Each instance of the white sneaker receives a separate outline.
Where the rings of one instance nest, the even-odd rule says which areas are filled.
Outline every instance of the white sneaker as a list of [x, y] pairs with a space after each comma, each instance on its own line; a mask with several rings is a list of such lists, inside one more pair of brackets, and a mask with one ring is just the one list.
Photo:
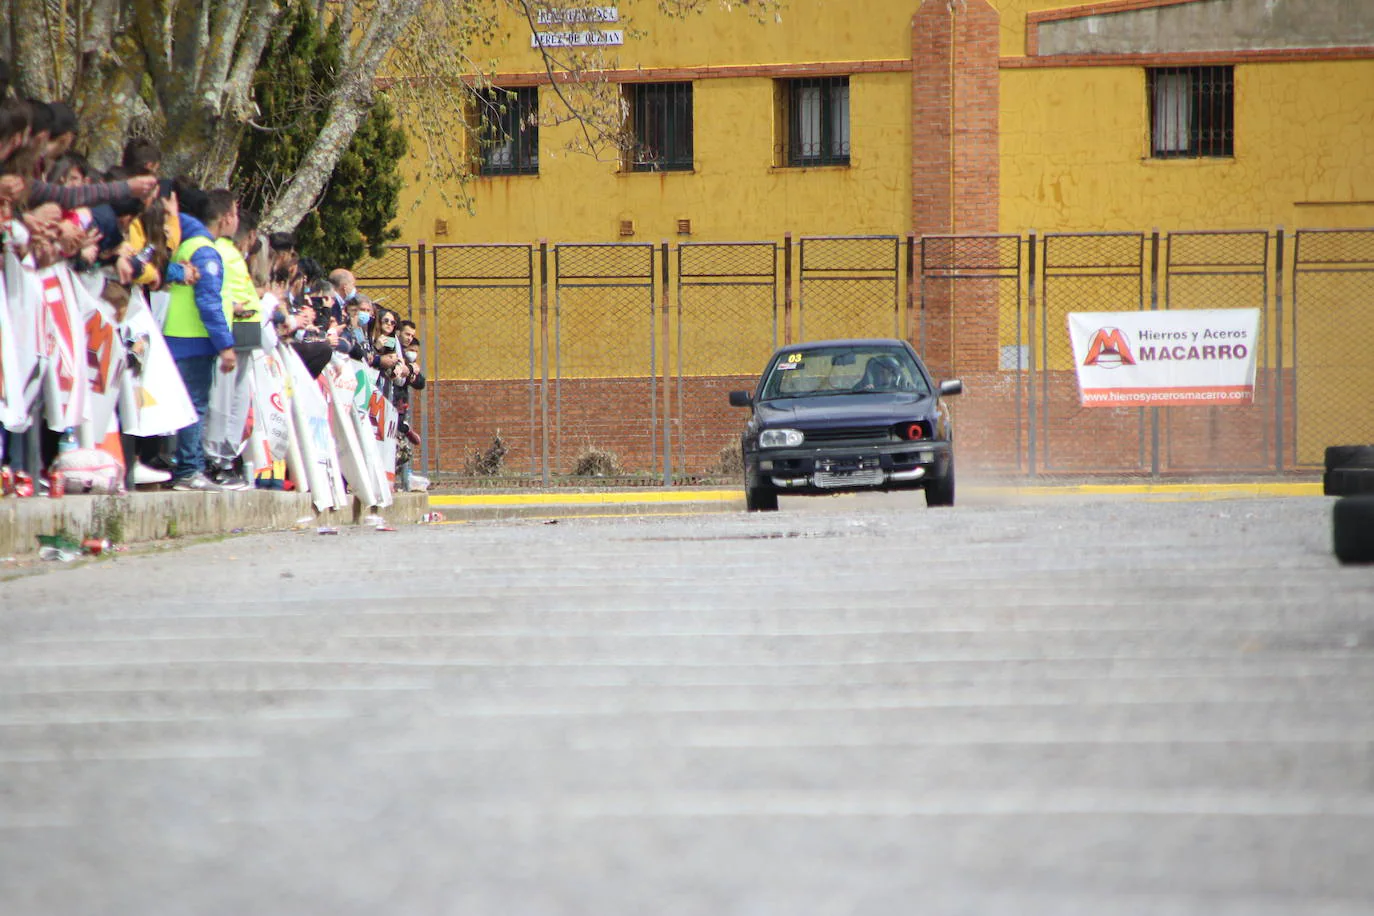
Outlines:
[[224, 488], [212, 481], [204, 473], [198, 473], [190, 477], [177, 479], [173, 482], [172, 489], [180, 491], [222, 492]]
[[165, 482], [171, 479], [171, 473], [166, 471], [160, 471], [141, 462], [136, 462], [133, 472], [133, 480], [136, 485], [152, 484]]

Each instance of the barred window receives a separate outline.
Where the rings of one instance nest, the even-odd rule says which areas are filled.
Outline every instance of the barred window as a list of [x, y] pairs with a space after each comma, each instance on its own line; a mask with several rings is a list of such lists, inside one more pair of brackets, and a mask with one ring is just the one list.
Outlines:
[[847, 77], [791, 79], [776, 81], [779, 120], [777, 133], [784, 145], [777, 164], [784, 166], [799, 167], [818, 165], [848, 165], [850, 161], [849, 81]]
[[693, 88], [691, 82], [654, 84], [625, 84], [624, 94], [633, 146], [629, 155], [629, 166], [632, 171], [692, 170], [693, 166]]
[[1151, 125], [1151, 154], [1153, 158], [1183, 158], [1230, 157], [1234, 155], [1234, 68], [1230, 66], [1155, 68], [1146, 71]]
[[538, 144], [538, 96], [536, 87], [520, 87], [511, 89], [493, 88], [480, 92], [477, 99], [481, 149], [480, 174], [487, 175], [539, 174]]

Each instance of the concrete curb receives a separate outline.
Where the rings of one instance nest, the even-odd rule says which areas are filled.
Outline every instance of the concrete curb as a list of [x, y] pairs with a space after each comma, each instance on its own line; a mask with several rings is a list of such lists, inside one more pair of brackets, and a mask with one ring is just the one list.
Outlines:
[[[111, 497], [70, 495], [58, 500], [40, 498], [0, 500], [0, 557], [24, 557], [38, 552], [38, 536], [66, 531], [76, 537], [105, 537], [118, 544], [133, 544], [175, 537], [219, 535], [242, 531], [286, 530], [308, 517], [310, 525], [357, 525], [368, 512], [355, 501], [350, 510], [317, 514], [307, 494], [253, 490], [216, 493], [158, 491]], [[416, 523], [432, 508], [443, 512], [447, 522], [531, 518], [652, 516], [744, 511], [744, 497], [741, 489], [646, 489], [572, 492], [557, 491], [451, 494], [397, 494], [395, 505], [378, 513], [394, 525]], [[1032, 499], [1077, 496], [1123, 496], [1196, 500], [1323, 495], [1320, 482], [1287, 482], [1000, 485], [963, 486], [961, 494], [970, 501], [985, 499]]]
[[[370, 511], [354, 500], [351, 509], [317, 513], [307, 494], [260, 490], [212, 493], [166, 491], [138, 492], [124, 496], [95, 496], [69, 495], [60, 499], [34, 498], [0, 500], [0, 557], [22, 557], [39, 551], [38, 536], [66, 532], [76, 538], [103, 537], [116, 544], [131, 544], [178, 537], [228, 534], [238, 531], [286, 530], [306, 518], [311, 525], [358, 525]], [[376, 512], [392, 524], [417, 523], [428, 508], [427, 494], [418, 493], [396, 494], [394, 506]]]

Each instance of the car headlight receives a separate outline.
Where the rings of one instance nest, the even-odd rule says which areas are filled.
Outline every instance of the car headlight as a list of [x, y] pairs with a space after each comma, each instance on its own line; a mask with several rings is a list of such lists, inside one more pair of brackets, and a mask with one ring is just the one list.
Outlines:
[[761, 432], [759, 436], [759, 447], [764, 448], [789, 447], [801, 446], [805, 437], [801, 431], [792, 429], [769, 429]]

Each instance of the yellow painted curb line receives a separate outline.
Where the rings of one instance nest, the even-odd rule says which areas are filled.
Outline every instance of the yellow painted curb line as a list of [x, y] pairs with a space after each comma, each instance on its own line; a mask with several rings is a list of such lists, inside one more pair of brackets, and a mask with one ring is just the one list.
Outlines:
[[591, 505], [618, 505], [652, 503], [664, 504], [702, 502], [729, 502], [743, 499], [742, 490], [706, 491], [676, 491], [646, 490], [630, 492], [620, 491], [600, 493], [477, 494], [467, 495], [433, 495], [428, 498], [430, 507], [453, 507], [482, 508], [524, 506]]
[[[504, 508], [534, 506], [618, 506], [642, 504], [735, 503], [743, 499], [742, 490], [691, 491], [647, 489], [643, 490], [576, 493], [462, 494], [429, 496], [429, 506], [436, 508]], [[1318, 482], [1288, 482], [1283, 483], [1103, 484], [1006, 486], [968, 486], [964, 492], [985, 496], [1142, 495], [1208, 497], [1322, 496], [1322, 485]]]
[[1240, 497], [1245, 496], [1323, 496], [1323, 485], [1318, 482], [1291, 482], [1287, 483], [1134, 484], [1036, 485], [1005, 487], [968, 487], [970, 491], [981, 494], [1031, 496], [1076, 495], [1195, 495]]

